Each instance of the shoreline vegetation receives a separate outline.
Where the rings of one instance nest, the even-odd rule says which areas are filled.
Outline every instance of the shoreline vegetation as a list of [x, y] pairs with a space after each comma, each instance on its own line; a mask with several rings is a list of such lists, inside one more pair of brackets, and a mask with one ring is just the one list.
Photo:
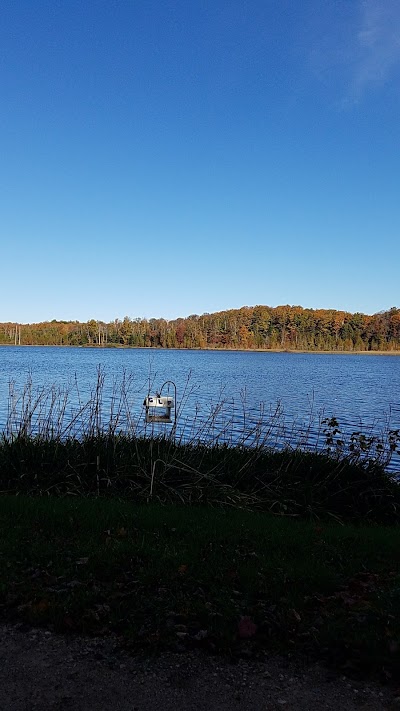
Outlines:
[[315, 519], [327, 517], [342, 522], [400, 523], [400, 497], [399, 472], [388, 471], [391, 460], [400, 452], [400, 430], [391, 428], [389, 420], [380, 433], [361, 428], [354, 432], [343, 431], [337, 418], [320, 415], [316, 421], [312, 409], [308, 422], [287, 425], [281, 406], [251, 415], [244, 400], [240, 403], [221, 400], [204, 412], [196, 408], [187, 415], [186, 406], [192, 395], [190, 374], [177, 407], [175, 424], [164, 425], [145, 420], [143, 406], [143, 386], [137, 391], [133, 377], [124, 372], [108, 386], [104, 369], [99, 366], [93, 387], [84, 396], [76, 379], [65, 385], [35, 385], [30, 376], [24, 385], [10, 381], [5, 425], [0, 438], [0, 494], [119, 497], [138, 503], [153, 501], [163, 504], [207, 505], [265, 511], [275, 515]]
[[[400, 349], [387, 351], [383, 350], [370, 351], [360, 350], [320, 350], [264, 348], [250, 348], [246, 349], [238, 348], [213, 348], [209, 347], [203, 348], [192, 348], [186, 347], [166, 349], [161, 346], [135, 346], [120, 344], [87, 344], [83, 345], [59, 344], [28, 344], [18, 343], [18, 347], [80, 348], [97, 349], [145, 350], [179, 350], [194, 351], [225, 352], [273, 353], [308, 354], [321, 355], [354, 355], [387, 356], [400, 356]], [[0, 348], [5, 347], [15, 347], [15, 343], [0, 343]]]
[[[18, 348], [84, 348], [103, 349], [134, 350], [158, 350], [209, 351], [214, 353], [217, 351], [233, 353], [289, 353], [300, 354], [309, 353], [312, 355], [345, 355], [400, 356], [400, 350], [395, 351], [323, 351], [291, 350], [287, 348], [248, 348], [244, 349], [240, 348], [187, 348], [167, 349], [160, 346], [156, 347], [146, 346], [126, 346], [122, 344], [109, 344], [100, 346], [96, 343], [88, 344], [84, 346], [74, 346], [66, 344], [62, 345], [19, 343]], [[0, 348], [15, 347], [13, 343], [0, 343]]]
[[287, 352], [300, 352], [400, 354], [400, 309], [395, 307], [390, 310], [371, 315], [333, 310], [305, 309], [299, 306], [256, 306], [200, 315], [195, 314], [174, 320], [134, 318], [116, 319], [109, 323], [92, 319], [86, 322], [54, 320], [35, 324], [0, 323], [0, 345], [29, 345], [119, 347], [201, 350], [225, 350]]
[[400, 430], [389, 430], [378, 436], [355, 431], [345, 439], [335, 418], [321, 420], [322, 447], [309, 451], [306, 438], [280, 448], [272, 445], [274, 419], [265, 430], [261, 421], [237, 434], [230, 423], [218, 420], [220, 411], [213, 411], [206, 421], [194, 421], [190, 436], [174, 427], [163, 435], [151, 428], [146, 432], [131, 414], [128, 379], [117, 383], [104, 415], [104, 374], [99, 367], [97, 381], [88, 401], [81, 401], [78, 411], [70, 411], [69, 391], [55, 387], [35, 389], [31, 380], [21, 389], [10, 387], [7, 424], [0, 438], [0, 613], [3, 620], [46, 627], [56, 632], [112, 636], [131, 653], [159, 654], [166, 649], [182, 653], [195, 648], [232, 657], [259, 658], [276, 653], [321, 660], [349, 674], [376, 675], [386, 681], [400, 674], [400, 485], [396, 476], [387, 472], [387, 465], [400, 446]]
[[[137, 504], [156, 503], [161, 505], [208, 506], [225, 510], [234, 509], [267, 513], [274, 516], [317, 521], [393, 525], [400, 524], [400, 485], [395, 474], [389, 474], [384, 467], [389, 453], [382, 451], [382, 460], [365, 452], [366, 439], [361, 435], [352, 451], [347, 454], [338, 453], [330, 446], [331, 434], [327, 434], [327, 446], [324, 451], [313, 452], [287, 447], [279, 451], [266, 447], [244, 447], [240, 445], [228, 445], [176, 442], [169, 437], [150, 437], [113, 433], [86, 434], [81, 438], [59, 438], [51, 434], [35, 436], [22, 433], [12, 436], [3, 435], [0, 441], [0, 495], [35, 496], [41, 497], [118, 498]], [[397, 449], [400, 438], [398, 430], [392, 440], [392, 451]]]

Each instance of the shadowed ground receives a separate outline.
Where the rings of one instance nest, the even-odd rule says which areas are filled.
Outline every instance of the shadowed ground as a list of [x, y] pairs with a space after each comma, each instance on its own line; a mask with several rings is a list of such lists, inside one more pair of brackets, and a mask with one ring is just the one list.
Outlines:
[[0, 629], [0, 708], [4, 711], [98, 711], [175, 711], [179, 709], [202, 711], [293, 709], [304, 711], [317, 709], [377, 711], [400, 708], [392, 689], [372, 683], [353, 681], [324, 669], [315, 664], [311, 666], [277, 657], [261, 662], [240, 659], [235, 665], [218, 657], [207, 656], [197, 652], [178, 654], [167, 653], [154, 660], [133, 658], [115, 647], [113, 641], [61, 636], [46, 631], [3, 625]]

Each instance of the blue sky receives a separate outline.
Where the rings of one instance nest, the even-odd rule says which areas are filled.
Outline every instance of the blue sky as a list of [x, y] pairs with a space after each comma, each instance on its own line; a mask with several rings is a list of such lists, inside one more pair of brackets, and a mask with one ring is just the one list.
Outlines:
[[399, 282], [400, 240], [400, 3], [390, 0], [3, 0], [0, 12], [0, 234], [1, 251], [0, 321], [29, 322], [56, 319], [170, 318], [257, 304], [290, 304], [370, 313], [400, 305]]

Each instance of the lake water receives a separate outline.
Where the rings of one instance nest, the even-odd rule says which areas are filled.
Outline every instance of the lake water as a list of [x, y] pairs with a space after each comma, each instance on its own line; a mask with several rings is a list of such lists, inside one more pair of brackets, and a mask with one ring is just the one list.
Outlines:
[[[69, 393], [64, 415], [70, 418], [94, 390], [99, 367], [104, 377], [102, 404], [105, 419], [114, 395], [125, 373], [126, 403], [135, 421], [143, 419], [143, 399], [149, 391], [154, 392], [167, 380], [175, 381], [177, 388], [177, 401], [180, 406], [178, 427], [187, 432], [203, 427], [204, 437], [219, 437], [219, 441], [234, 441], [245, 430], [254, 432], [248, 440], [260, 435], [260, 420], [271, 441], [307, 441], [308, 446], [321, 446], [324, 440], [321, 423], [322, 418], [336, 417], [343, 432], [348, 434], [361, 429], [366, 433], [381, 433], [388, 429], [400, 429], [400, 357], [392, 356], [224, 351], [204, 351], [30, 347], [0, 347], [0, 431], [5, 429], [8, 411], [10, 383], [15, 383], [13, 400], [16, 411], [22, 402], [22, 390], [29, 378], [32, 382], [32, 393], [54, 385]], [[398, 455], [392, 460], [391, 469], [400, 470], [400, 461]], [[49, 406], [42, 403], [42, 413]]]

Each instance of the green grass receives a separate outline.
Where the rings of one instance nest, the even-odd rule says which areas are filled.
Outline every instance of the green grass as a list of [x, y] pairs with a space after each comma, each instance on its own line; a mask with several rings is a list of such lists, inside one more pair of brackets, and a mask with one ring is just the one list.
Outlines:
[[[400, 620], [398, 614], [400, 599], [400, 529], [396, 527], [321, 524], [272, 516], [268, 513], [153, 504], [141, 505], [109, 499], [36, 498], [7, 496], [0, 497], [0, 608], [3, 618], [26, 621], [35, 625], [50, 625], [56, 630], [102, 634], [115, 633], [127, 647], [158, 651], [165, 648], [201, 646], [234, 654], [276, 650], [315, 654], [337, 664], [351, 666], [370, 672], [384, 669], [387, 674], [399, 671]], [[249, 618], [258, 628], [248, 640], [240, 636], [242, 618]]]

